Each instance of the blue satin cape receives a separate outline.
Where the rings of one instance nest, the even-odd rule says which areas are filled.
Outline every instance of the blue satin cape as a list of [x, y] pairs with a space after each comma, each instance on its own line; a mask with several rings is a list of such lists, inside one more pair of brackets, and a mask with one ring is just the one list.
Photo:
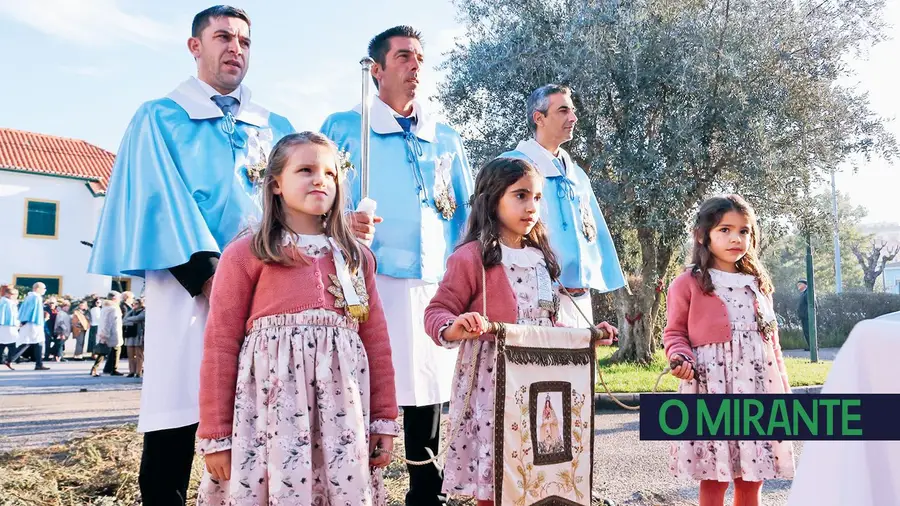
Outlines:
[[[588, 177], [584, 170], [573, 161], [574, 167], [570, 168], [568, 176], [545, 177], [544, 198], [546, 204], [541, 220], [547, 227], [552, 247], [561, 267], [561, 284], [568, 288], [590, 288], [603, 292], [613, 291], [625, 286], [625, 280], [613, 241]], [[595, 239], [589, 242], [583, 233], [580, 215], [580, 204], [586, 199], [592, 211], [597, 230]], [[533, 160], [520, 151], [512, 150], [499, 156], [522, 159], [534, 164]], [[573, 198], [559, 197], [568, 193], [570, 187], [574, 192]]]
[[[418, 279], [428, 282], [438, 282], [443, 276], [447, 259], [463, 236], [469, 212], [468, 203], [474, 187], [473, 178], [459, 135], [447, 125], [437, 123], [434, 142], [428, 142], [410, 133], [401, 132], [382, 134], [371, 131], [370, 154], [369, 197], [377, 202], [376, 214], [385, 220], [377, 226], [372, 248], [378, 262], [377, 273], [395, 278]], [[360, 168], [360, 114], [354, 110], [329, 115], [320, 131], [335, 142], [341, 150], [349, 151], [353, 168]], [[434, 198], [435, 164], [446, 154], [453, 154], [451, 181], [457, 208], [450, 220], [444, 219], [436, 207]], [[347, 184], [351, 208], [355, 208], [361, 198], [359, 173], [349, 174]], [[415, 171], [419, 171], [424, 185], [418, 183]]]
[[0, 326], [7, 326], [18, 327], [20, 322], [18, 321], [17, 308], [8, 297], [2, 297], [0, 300]]
[[23, 301], [19, 308], [18, 315], [20, 322], [25, 323], [30, 323], [43, 326], [45, 321], [42, 300], [41, 296], [34, 292], [30, 292]]
[[[162, 270], [185, 263], [196, 252], [220, 252], [238, 233], [261, 215], [260, 206], [246, 172], [248, 139], [252, 130], [261, 128], [238, 121], [229, 135], [225, 117], [194, 120], [175, 102], [168, 97], [144, 103], [131, 120], [118, 151], [89, 263], [88, 272], [107, 275], [141, 275], [148, 270]], [[272, 133], [272, 147], [282, 137], [294, 131], [287, 119], [270, 112], [268, 123]]]

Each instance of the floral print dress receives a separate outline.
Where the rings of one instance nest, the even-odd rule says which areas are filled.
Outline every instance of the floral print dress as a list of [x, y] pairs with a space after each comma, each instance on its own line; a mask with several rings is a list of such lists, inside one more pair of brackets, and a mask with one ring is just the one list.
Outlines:
[[[731, 341], [701, 346], [693, 349], [695, 355], [697, 376], [692, 381], [680, 381], [679, 392], [691, 394], [772, 394], [791, 393], [785, 389], [778, 363], [775, 358], [772, 339], [764, 339], [757, 326], [757, 312], [754, 291], [748, 287], [757, 282], [752, 275], [709, 270], [716, 294], [725, 304], [732, 327]], [[793, 448], [790, 441], [677, 441], [672, 444], [670, 454], [670, 471], [675, 477], [728, 482], [740, 478], [746, 481], [793, 478], [795, 468]]]
[[[198, 493], [197, 506], [229, 506], [252, 505], [379, 506], [387, 503], [380, 470], [371, 471], [369, 465], [369, 433], [399, 435], [399, 425], [394, 420], [369, 420], [370, 397], [368, 359], [355, 321], [329, 310], [315, 309], [297, 313], [268, 316], [255, 320], [239, 354], [232, 437], [215, 440], [198, 439], [197, 450], [202, 455], [231, 448], [231, 480], [218, 482], [204, 469]], [[307, 256], [320, 257], [332, 254], [325, 235], [294, 237], [294, 244]]]
[[[454, 440], [450, 441], [444, 468], [443, 492], [455, 496], [470, 496], [480, 500], [494, 500], [494, 454], [494, 399], [496, 344], [491, 341], [482, 341], [480, 350], [475, 378], [475, 387], [470, 400], [471, 409], [463, 416], [463, 427], [459, 429]], [[540, 307], [538, 297], [538, 269], [546, 270], [543, 254], [536, 248], [513, 249], [502, 245], [502, 263], [508, 280], [517, 299], [517, 325], [553, 326], [550, 312]], [[461, 342], [444, 342], [445, 346], [451, 347], [456, 345], [460, 347], [452, 389], [449, 417], [450, 424], [460, 420], [466, 395], [469, 388], [468, 374], [472, 355], [475, 350], [475, 339]]]

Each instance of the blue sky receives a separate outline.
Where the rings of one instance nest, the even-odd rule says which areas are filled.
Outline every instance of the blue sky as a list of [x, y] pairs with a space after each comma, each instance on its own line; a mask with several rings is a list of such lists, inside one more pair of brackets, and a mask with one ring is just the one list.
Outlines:
[[[132, 113], [144, 101], [164, 95], [196, 70], [186, 46], [193, 14], [213, 4], [207, 1], [185, 0], [0, 0], [0, 40], [5, 51], [5, 73], [0, 79], [0, 93], [4, 103], [0, 110], [0, 126], [82, 139], [115, 152]], [[245, 81], [257, 101], [290, 119], [297, 129], [317, 129], [329, 113], [350, 108], [359, 101], [360, 87], [359, 59], [364, 55], [368, 39], [381, 30], [399, 24], [412, 24], [424, 33], [427, 71], [423, 76], [423, 96], [432, 96], [441, 77], [435, 69], [456, 38], [465, 35], [450, 0], [399, 1], [334, 0], [319, 2], [291, 0], [258, 0], [232, 4], [248, 11], [252, 21], [251, 65]], [[860, 84], [870, 91], [873, 105], [882, 115], [900, 118], [900, 97], [895, 93], [899, 76], [894, 55], [900, 54], [900, 1], [892, 0], [886, 14], [893, 39], [877, 47], [865, 59], [854, 62]], [[877, 160], [863, 166], [857, 174], [838, 174], [838, 185], [856, 203], [869, 208], [869, 221], [900, 221], [896, 202], [900, 181], [900, 167]], [[890, 129], [900, 138], [900, 125], [895, 120]]]
[[[5, 104], [0, 110], [0, 126], [83, 139], [115, 152], [132, 113], [144, 101], [164, 95], [195, 71], [195, 65], [186, 47], [193, 14], [213, 4], [207, 0], [118, 1], [114, 0], [0, 0], [0, 36], [7, 51], [7, 75], [0, 80]], [[325, 117], [336, 110], [349, 109], [359, 101], [360, 86], [359, 60], [364, 56], [369, 39], [381, 30], [399, 24], [413, 24], [424, 33], [427, 65], [436, 64], [452, 44], [454, 35], [463, 34], [450, 1], [432, 1], [427, 9], [414, 7], [424, 2], [341, 0], [329, 0], [311, 8], [312, 1], [260, 1], [233, 3], [245, 9], [251, 17], [252, 48], [249, 72], [244, 82], [252, 91], [255, 100], [290, 119], [297, 129], [318, 129]], [[435, 90], [436, 72], [428, 72], [424, 84], [427, 95]]]

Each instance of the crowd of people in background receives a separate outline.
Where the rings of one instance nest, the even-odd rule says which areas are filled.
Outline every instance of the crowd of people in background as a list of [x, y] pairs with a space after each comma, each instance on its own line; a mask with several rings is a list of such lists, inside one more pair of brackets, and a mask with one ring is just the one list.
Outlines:
[[[42, 283], [37, 283], [19, 304], [19, 290], [13, 285], [0, 284], [0, 360], [8, 369], [15, 369], [14, 364], [34, 361], [36, 370], [50, 370], [43, 362], [54, 362], [94, 360], [91, 376], [101, 376], [100, 365], [105, 360], [102, 372], [112, 376], [122, 376], [126, 373], [118, 371], [118, 363], [124, 345], [128, 361], [128, 377], [141, 377], [143, 372], [143, 352], [145, 307], [143, 299], [135, 297], [132, 292], [111, 291], [103, 297], [93, 294], [77, 300], [67, 297], [50, 296], [43, 300], [47, 287]], [[74, 340], [74, 351], [71, 357], [66, 357], [65, 349], [67, 340]]]

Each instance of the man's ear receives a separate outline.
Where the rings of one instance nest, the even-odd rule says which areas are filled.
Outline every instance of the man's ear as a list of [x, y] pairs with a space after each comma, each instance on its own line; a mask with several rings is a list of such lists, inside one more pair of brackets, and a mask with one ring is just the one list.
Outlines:
[[534, 111], [533, 114], [532, 120], [533, 120], [536, 126], [543, 126], [543, 122], [545, 118], [544, 114], [539, 111]]
[[201, 43], [199, 37], [190, 37], [187, 41], [187, 46], [190, 52], [196, 60], [200, 55], [200, 49]]

